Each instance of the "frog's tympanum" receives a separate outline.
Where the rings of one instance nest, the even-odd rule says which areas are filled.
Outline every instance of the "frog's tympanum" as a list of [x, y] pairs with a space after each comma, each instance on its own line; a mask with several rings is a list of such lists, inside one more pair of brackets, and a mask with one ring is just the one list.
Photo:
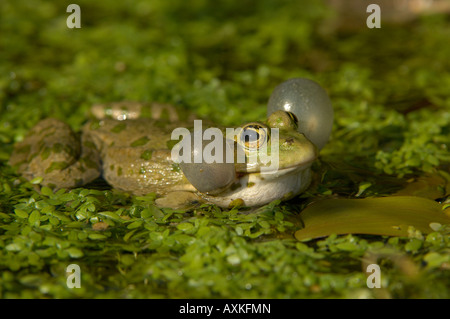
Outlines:
[[[156, 202], [159, 206], [176, 208], [189, 206], [195, 203], [206, 201], [226, 208], [234, 205], [259, 206], [277, 199], [288, 199], [302, 192], [309, 186], [311, 179], [310, 166], [317, 157], [319, 151], [329, 139], [333, 118], [331, 103], [325, 91], [316, 83], [307, 79], [295, 78], [287, 81], [276, 87], [268, 102], [268, 119], [264, 122], [254, 122], [242, 125], [232, 143], [244, 150], [246, 158], [252, 156], [251, 152], [258, 152], [260, 148], [270, 149], [271, 129], [278, 129], [278, 162], [276, 168], [268, 170], [266, 165], [253, 162], [193, 163], [175, 163], [171, 155], [171, 150], [179, 141], [171, 139], [172, 130], [180, 127], [193, 128], [192, 118], [186, 118], [182, 121], [173, 106], [154, 103], [149, 105], [133, 102], [122, 102], [93, 106], [92, 113], [97, 119], [86, 122], [80, 133], [76, 133], [65, 123], [56, 119], [44, 119], [32, 128], [24, 140], [16, 144], [9, 163], [17, 168], [19, 173], [29, 180], [42, 176], [41, 184], [58, 189], [80, 187], [101, 176], [114, 188], [137, 195], [143, 195], [154, 192], [159, 195]], [[201, 147], [206, 147], [208, 143], [200, 143]], [[147, 111], [147, 118], [141, 115]]]

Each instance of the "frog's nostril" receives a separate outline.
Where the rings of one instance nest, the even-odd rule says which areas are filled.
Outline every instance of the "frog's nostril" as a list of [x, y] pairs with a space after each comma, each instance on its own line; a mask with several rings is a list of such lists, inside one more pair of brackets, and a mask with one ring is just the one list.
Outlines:
[[294, 138], [290, 137], [285, 140], [285, 141], [288, 145], [292, 145], [294, 142]]

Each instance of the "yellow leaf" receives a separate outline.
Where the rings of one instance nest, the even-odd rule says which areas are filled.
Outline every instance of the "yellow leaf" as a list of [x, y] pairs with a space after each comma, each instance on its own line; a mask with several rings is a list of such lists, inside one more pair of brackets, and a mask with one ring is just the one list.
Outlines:
[[300, 215], [303, 222], [304, 228], [297, 231], [294, 236], [299, 240], [313, 239], [334, 234], [365, 234], [395, 236], [408, 236], [408, 227], [411, 226], [425, 234], [435, 231], [430, 227], [430, 223], [450, 224], [450, 218], [441, 210], [441, 205], [434, 201], [424, 198], [412, 196], [392, 196], [388, 197], [357, 199], [327, 199], [316, 202], [307, 207]]

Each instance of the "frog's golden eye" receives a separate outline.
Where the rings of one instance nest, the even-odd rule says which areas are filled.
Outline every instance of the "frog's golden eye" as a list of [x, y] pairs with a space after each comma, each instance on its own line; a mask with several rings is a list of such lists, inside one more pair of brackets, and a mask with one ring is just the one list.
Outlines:
[[290, 112], [286, 112], [289, 117], [295, 124], [296, 125], [298, 125], [298, 119], [294, 113]]
[[250, 149], [257, 150], [266, 143], [269, 137], [269, 131], [266, 126], [259, 123], [249, 123], [242, 127], [239, 137], [239, 143], [245, 147], [245, 149], [250, 150]]

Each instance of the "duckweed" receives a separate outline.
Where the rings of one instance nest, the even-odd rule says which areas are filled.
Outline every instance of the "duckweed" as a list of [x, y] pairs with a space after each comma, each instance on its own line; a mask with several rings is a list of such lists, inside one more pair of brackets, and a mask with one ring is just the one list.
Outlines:
[[[434, 225], [428, 235], [411, 228], [404, 237], [344, 234], [299, 241], [293, 235], [304, 226], [300, 212], [316, 200], [326, 198], [357, 198], [402, 195], [422, 196], [441, 203], [443, 210], [448, 207], [450, 152], [450, 72], [449, 19], [443, 14], [422, 17], [403, 26], [382, 23], [382, 29], [374, 30], [362, 26], [355, 32], [329, 29], [331, 9], [318, 1], [262, 1], [250, 0], [233, 2], [177, 1], [100, 2], [80, 1], [82, 24], [81, 29], [68, 29], [66, 7], [44, 1], [0, 2], [0, 75], [0, 181], [0, 298], [409, 298], [449, 298], [450, 266], [450, 225]], [[124, 100], [171, 103], [182, 109], [226, 126], [263, 119], [268, 98], [273, 88], [286, 79], [299, 76], [311, 78], [327, 89], [335, 109], [335, 123], [331, 139], [313, 166], [314, 180], [307, 192], [287, 202], [276, 201], [260, 208], [249, 209], [237, 204], [227, 210], [203, 203], [189, 210], [160, 209], [154, 205], [157, 194], [135, 197], [110, 188], [100, 179], [82, 188], [53, 190], [40, 185], [42, 177], [26, 182], [7, 164], [14, 142], [21, 141], [29, 129], [41, 119], [52, 116], [66, 121], [77, 131], [86, 122], [89, 107], [93, 104]], [[382, 274], [383, 291], [367, 288], [365, 266], [367, 262], [379, 264]], [[77, 264], [81, 271], [81, 287], [70, 289], [67, 284], [67, 266]], [[150, 159], [152, 151], [142, 152], [142, 159]], [[52, 169], [64, 168], [65, 163], [54, 163]], [[136, 147], [146, 143], [137, 136]], [[95, 121], [92, 130], [101, 124]]]

